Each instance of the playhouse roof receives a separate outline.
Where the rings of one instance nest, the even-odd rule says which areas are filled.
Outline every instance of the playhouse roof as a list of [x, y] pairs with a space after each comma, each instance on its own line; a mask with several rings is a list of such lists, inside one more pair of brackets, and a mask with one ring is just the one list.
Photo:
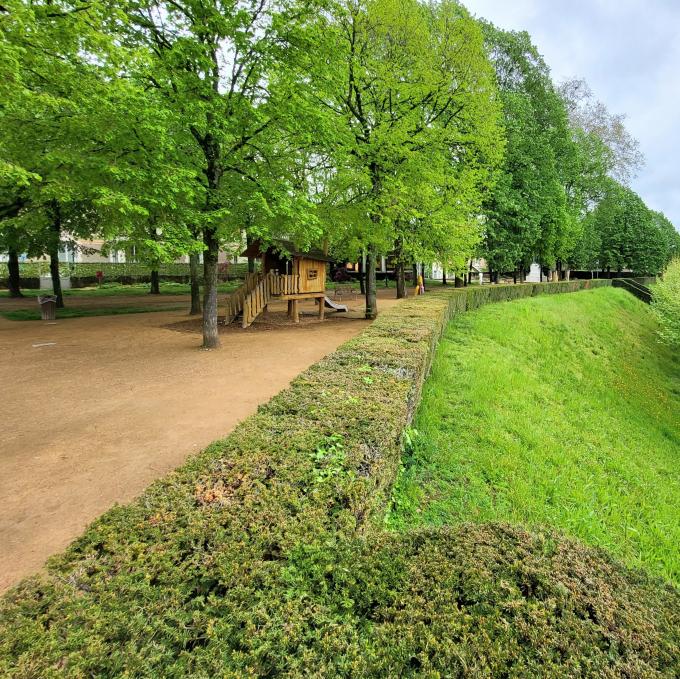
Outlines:
[[[335, 260], [318, 249], [312, 249], [305, 251], [298, 249], [291, 241], [283, 240], [274, 240], [264, 251], [264, 252], [273, 251], [279, 252], [284, 256], [289, 255], [293, 257], [302, 257], [315, 260], [330, 262]], [[263, 252], [263, 241], [256, 240], [251, 243], [241, 255], [243, 257], [248, 257], [257, 258], [262, 256]]]

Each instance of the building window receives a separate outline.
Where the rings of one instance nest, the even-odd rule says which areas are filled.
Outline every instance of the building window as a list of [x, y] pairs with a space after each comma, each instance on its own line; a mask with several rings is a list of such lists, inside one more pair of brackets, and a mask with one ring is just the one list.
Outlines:
[[309, 269], [307, 275], [308, 280], [314, 280], [318, 278], [318, 270], [316, 269]]

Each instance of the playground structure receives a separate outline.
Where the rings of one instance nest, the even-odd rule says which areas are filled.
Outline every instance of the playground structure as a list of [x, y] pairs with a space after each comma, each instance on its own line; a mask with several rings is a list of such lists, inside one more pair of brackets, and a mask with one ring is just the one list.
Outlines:
[[298, 251], [291, 243], [281, 242], [264, 249], [261, 242], [257, 241], [248, 246], [242, 256], [261, 260], [258, 272], [248, 273], [243, 284], [226, 299], [225, 323], [230, 324], [240, 315], [242, 328], [248, 328], [259, 315], [266, 311], [269, 304], [273, 299], [288, 301], [288, 315], [295, 323], [299, 323], [299, 301], [311, 299], [315, 300], [318, 306], [319, 319], [323, 321], [326, 306], [341, 312], [346, 312], [348, 307], [331, 301], [326, 295], [327, 263], [333, 261], [321, 251], [314, 250], [306, 252]]

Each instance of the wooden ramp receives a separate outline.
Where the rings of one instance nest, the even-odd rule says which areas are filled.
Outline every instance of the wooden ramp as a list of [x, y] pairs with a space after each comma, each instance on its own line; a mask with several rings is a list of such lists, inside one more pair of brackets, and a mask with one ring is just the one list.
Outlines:
[[336, 303], [327, 296], [324, 299], [324, 303], [327, 307], [335, 310], [339, 312], [347, 312], [349, 308], [345, 305]]

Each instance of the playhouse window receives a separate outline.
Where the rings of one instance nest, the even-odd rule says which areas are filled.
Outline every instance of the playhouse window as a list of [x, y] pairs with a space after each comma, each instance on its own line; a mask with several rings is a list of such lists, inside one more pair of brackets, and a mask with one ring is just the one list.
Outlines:
[[318, 278], [318, 270], [316, 269], [310, 269], [309, 271], [308, 269], [307, 277], [309, 280], [313, 280]]

